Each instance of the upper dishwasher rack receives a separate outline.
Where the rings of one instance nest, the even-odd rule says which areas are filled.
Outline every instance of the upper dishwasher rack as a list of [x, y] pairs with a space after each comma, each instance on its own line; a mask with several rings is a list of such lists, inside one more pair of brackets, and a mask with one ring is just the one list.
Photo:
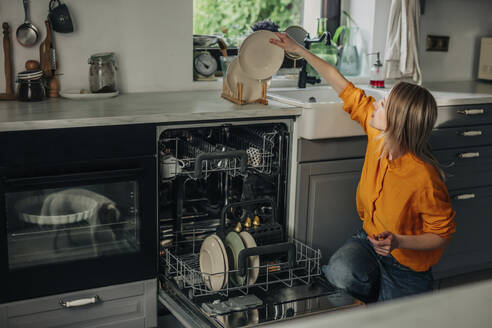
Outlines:
[[241, 127], [234, 130], [221, 140], [200, 134], [195, 131], [187, 130], [176, 131], [170, 130], [163, 134], [159, 141], [161, 178], [166, 179], [173, 179], [179, 175], [185, 175], [195, 179], [208, 177], [211, 172], [227, 172], [230, 176], [244, 175], [248, 169], [252, 169], [259, 173], [271, 174], [274, 160], [276, 156], [275, 152], [278, 148], [276, 144], [280, 133], [274, 129], [263, 129], [259, 127]]

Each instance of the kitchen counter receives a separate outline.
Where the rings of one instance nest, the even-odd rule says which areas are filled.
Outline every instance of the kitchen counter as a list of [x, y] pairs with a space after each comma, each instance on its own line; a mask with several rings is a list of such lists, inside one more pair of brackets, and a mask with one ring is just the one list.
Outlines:
[[468, 328], [489, 327], [492, 320], [492, 313], [490, 309], [492, 302], [492, 280], [485, 281], [444, 290], [425, 295], [410, 297], [383, 303], [377, 303], [366, 307], [332, 313], [327, 313], [272, 325], [272, 327], [319, 328], [341, 327], [350, 328], [370, 328], [393, 327], [404, 328], [425, 327]]
[[236, 105], [220, 97], [220, 91], [206, 91], [169, 92], [149, 93], [136, 93], [122, 94], [114, 98], [95, 100], [73, 100], [60, 98], [50, 99], [38, 102], [0, 101], [0, 131], [34, 130], [79, 127], [155, 123], [161, 123], [236, 119], [249, 118], [260, 118], [294, 116], [302, 114], [300, 109], [270, 100], [267, 106], [260, 104]]
[[[253, 104], [240, 106], [221, 98], [219, 90], [200, 91], [137, 93], [122, 94], [114, 98], [97, 100], [73, 100], [60, 98], [50, 99], [38, 102], [0, 101], [0, 131], [36, 130], [77, 127], [156, 123], [176, 123], [180, 122], [251, 118], [259, 118], [297, 116], [302, 114], [302, 109], [294, 106], [280, 103], [269, 99], [269, 105]], [[471, 81], [461, 82], [434, 82], [424, 83], [425, 87], [429, 88], [435, 96], [439, 106], [487, 103], [492, 103], [492, 83]]]
[[[492, 83], [473, 81], [451, 81], [449, 82], [424, 82], [423, 86], [431, 92], [435, 98], [438, 106], [467, 105], [486, 103], [492, 103]], [[391, 87], [390, 84], [387, 88], [388, 93]]]

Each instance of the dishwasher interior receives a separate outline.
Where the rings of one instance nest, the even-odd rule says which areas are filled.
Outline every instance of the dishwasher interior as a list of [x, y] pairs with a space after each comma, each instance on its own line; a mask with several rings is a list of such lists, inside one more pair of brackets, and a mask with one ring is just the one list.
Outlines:
[[286, 121], [196, 125], [159, 128], [158, 138], [159, 156], [159, 225], [160, 301], [187, 326], [246, 327], [360, 304], [354, 299], [330, 286], [321, 276], [320, 260], [321, 252], [300, 241], [287, 237], [287, 200], [290, 154], [291, 121]]

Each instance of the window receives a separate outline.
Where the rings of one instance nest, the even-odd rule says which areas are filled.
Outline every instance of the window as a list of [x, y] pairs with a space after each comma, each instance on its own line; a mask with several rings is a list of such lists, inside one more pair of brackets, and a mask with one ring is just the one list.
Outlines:
[[[213, 34], [223, 36], [228, 46], [231, 47], [237, 46], [240, 41], [251, 32], [251, 26], [255, 23], [263, 20], [270, 19], [279, 26], [279, 30], [283, 30], [290, 25], [302, 25], [302, 16], [304, 1], [300, 0], [194, 0], [194, 11], [193, 15], [194, 27], [193, 34]], [[307, 3], [313, 0], [306, 0]]]

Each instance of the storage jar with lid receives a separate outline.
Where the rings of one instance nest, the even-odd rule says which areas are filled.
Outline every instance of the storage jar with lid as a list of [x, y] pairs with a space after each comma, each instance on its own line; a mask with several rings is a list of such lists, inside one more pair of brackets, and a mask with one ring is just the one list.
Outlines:
[[104, 53], [100, 53], [94, 54], [89, 58], [88, 62], [90, 65], [89, 73], [89, 77], [90, 91], [93, 93], [104, 93], [115, 92], [117, 91], [116, 84], [116, 76], [117, 66], [116, 66], [114, 53], [110, 52], [106, 52]]
[[45, 85], [42, 71], [38, 69], [39, 70], [32, 70], [28, 71], [20, 72], [17, 77], [18, 87], [18, 99], [21, 101], [40, 101], [44, 99], [46, 94], [45, 91]]

